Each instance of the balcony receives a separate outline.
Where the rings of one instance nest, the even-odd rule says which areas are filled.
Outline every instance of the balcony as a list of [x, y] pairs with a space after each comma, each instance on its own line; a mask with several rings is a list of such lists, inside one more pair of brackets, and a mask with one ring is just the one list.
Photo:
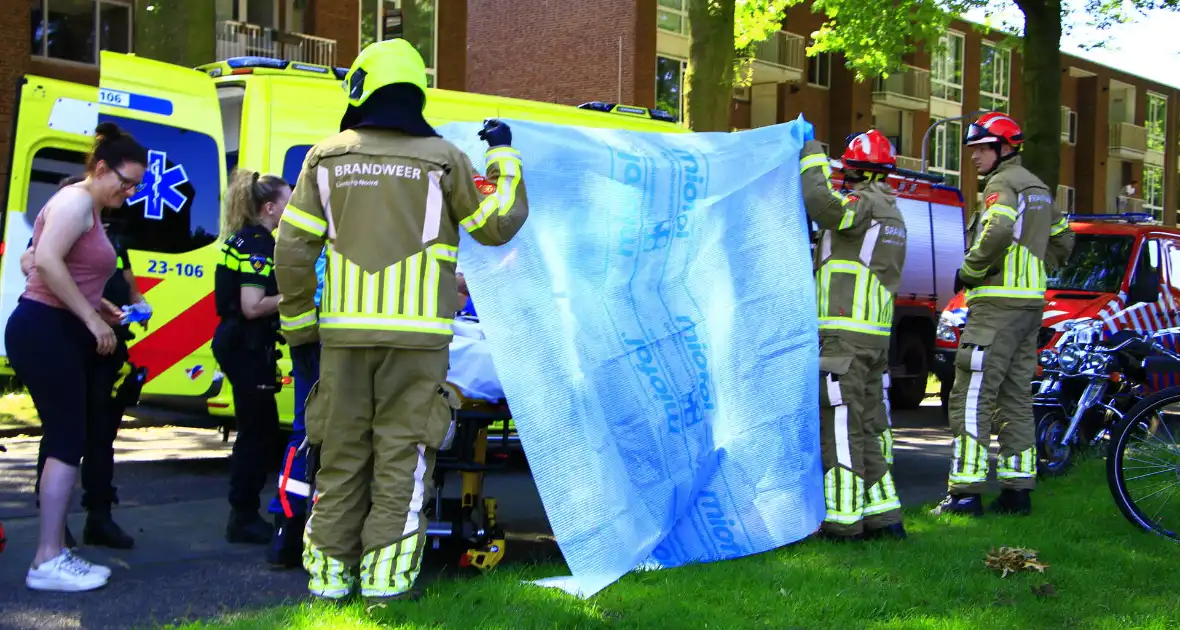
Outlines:
[[780, 31], [756, 45], [753, 61], [753, 80], [754, 84], [771, 83], [788, 83], [801, 81], [806, 71], [806, 61], [804, 39], [801, 35]]
[[901, 70], [886, 77], [878, 77], [874, 80], [873, 89], [873, 103], [902, 110], [917, 111], [929, 110], [931, 93], [930, 88], [930, 70], [907, 66]]
[[252, 24], [232, 21], [222, 21], [217, 24], [217, 59], [223, 59], [239, 56], [261, 56], [333, 67], [336, 62], [336, 41], [309, 35], [285, 32]]
[[1123, 122], [1110, 123], [1108, 144], [1110, 157], [1124, 160], [1139, 161], [1144, 160], [1147, 150], [1147, 131], [1145, 127]]
[[922, 170], [922, 160], [919, 158], [897, 155], [896, 158], [896, 164], [897, 168], [919, 172]]

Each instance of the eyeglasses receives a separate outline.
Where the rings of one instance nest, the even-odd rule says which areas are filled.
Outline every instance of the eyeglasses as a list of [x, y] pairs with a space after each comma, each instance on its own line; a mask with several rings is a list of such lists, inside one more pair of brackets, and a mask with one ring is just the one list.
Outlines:
[[136, 182], [126, 177], [117, 169], [111, 167], [111, 171], [114, 172], [121, 182], [121, 189], [124, 191], [129, 191], [138, 192], [142, 190], [144, 186], [144, 182]]

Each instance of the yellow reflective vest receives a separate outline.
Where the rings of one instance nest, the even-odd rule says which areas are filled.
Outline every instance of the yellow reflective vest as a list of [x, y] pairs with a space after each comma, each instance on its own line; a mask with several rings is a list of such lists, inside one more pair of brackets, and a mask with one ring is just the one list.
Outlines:
[[801, 180], [807, 216], [819, 226], [820, 232], [815, 251], [816, 289], [820, 336], [846, 336], [863, 347], [889, 348], [893, 320], [894, 300], [900, 281], [905, 258], [907, 232], [891, 188], [883, 182], [857, 184], [858, 188], [847, 195], [833, 189], [830, 182], [831, 171], [829, 159], [820, 143], [813, 140], [804, 146], [801, 156]]
[[1074, 236], [1063, 213], [1055, 204], [1049, 190], [1042, 181], [1021, 165], [1020, 157], [1012, 157], [1000, 164], [985, 180], [983, 208], [973, 216], [968, 229], [968, 248], [958, 275], [968, 287], [966, 294], [967, 304], [983, 300], [1014, 308], [1043, 308], [1046, 285], [1046, 263], [1054, 267], [1064, 263], [1072, 249]]
[[[460, 226], [484, 245], [502, 245], [515, 236], [529, 215], [519, 152], [507, 146], [487, 150], [487, 177], [478, 176], [467, 156], [442, 137], [417, 137], [390, 130], [362, 128], [344, 131], [314, 146], [309, 152], [280, 225], [275, 254], [275, 271], [281, 297], [279, 309], [283, 333], [291, 346], [318, 341], [329, 347], [389, 347], [438, 350], [450, 344], [454, 312], [459, 308], [455, 272]], [[326, 244], [327, 260], [320, 308], [315, 308], [316, 261]]]

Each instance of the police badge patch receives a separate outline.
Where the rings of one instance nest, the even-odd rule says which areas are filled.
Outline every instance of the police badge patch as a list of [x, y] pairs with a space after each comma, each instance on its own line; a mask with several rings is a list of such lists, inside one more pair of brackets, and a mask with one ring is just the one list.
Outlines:
[[250, 255], [249, 261], [255, 272], [261, 273], [265, 267], [267, 262], [266, 257], [261, 255]]

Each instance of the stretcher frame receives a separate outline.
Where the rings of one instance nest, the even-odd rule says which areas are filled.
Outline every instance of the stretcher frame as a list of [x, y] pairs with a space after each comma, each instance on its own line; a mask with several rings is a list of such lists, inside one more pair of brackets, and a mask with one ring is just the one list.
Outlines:
[[[458, 562], [461, 568], [474, 568], [484, 572], [493, 568], [504, 558], [507, 537], [497, 520], [497, 502], [495, 498], [484, 496], [483, 482], [485, 473], [505, 469], [507, 464], [488, 464], [489, 455], [509, 455], [513, 442], [518, 443], [511, 429], [511, 413], [505, 400], [493, 402], [463, 397], [456, 387], [449, 385], [447, 394], [459, 403], [459, 408], [451, 408], [455, 434], [449, 448], [437, 452], [433, 474], [434, 498], [428, 513], [427, 536], [433, 549], [440, 549], [444, 539], [450, 539], [462, 549]], [[456, 472], [461, 476], [461, 495], [459, 499], [444, 499], [442, 495], [447, 475]], [[497, 423], [503, 425], [489, 436], [490, 426]], [[496, 443], [489, 454], [489, 445]]]

